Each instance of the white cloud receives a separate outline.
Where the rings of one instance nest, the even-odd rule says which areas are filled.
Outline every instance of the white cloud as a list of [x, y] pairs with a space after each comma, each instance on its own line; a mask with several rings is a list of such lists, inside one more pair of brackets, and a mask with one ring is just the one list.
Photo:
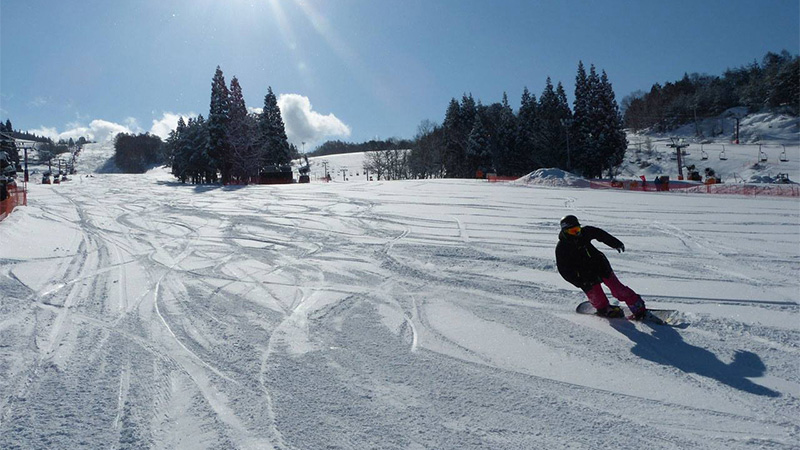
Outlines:
[[32, 129], [26, 130], [30, 133], [40, 136], [47, 137], [53, 139], [58, 139], [58, 132], [56, 128], [52, 127], [47, 127], [43, 126], [36, 129]]
[[56, 141], [62, 139], [67, 140], [71, 138], [77, 139], [81, 136], [93, 141], [106, 142], [114, 139], [117, 134], [122, 132], [127, 133], [137, 133], [141, 131], [136, 121], [129, 118], [126, 121], [129, 125], [124, 125], [100, 119], [96, 119], [91, 121], [88, 126], [84, 126], [77, 123], [71, 123], [67, 125], [67, 130], [60, 132], [54, 127], [41, 127], [37, 129], [32, 129], [28, 131], [37, 135], [48, 137]]
[[136, 118], [132, 117], [127, 117], [124, 121], [125, 126], [130, 129], [133, 130], [137, 130], [141, 129]]
[[[350, 136], [351, 129], [333, 114], [324, 115], [312, 110], [312, 105], [307, 97], [296, 94], [281, 94], [278, 99], [278, 103], [286, 128], [287, 136], [291, 142], [300, 147], [302, 142], [309, 144], [319, 142], [328, 137], [343, 136]], [[54, 127], [43, 127], [27, 130], [37, 135], [48, 137], [56, 141], [61, 139], [68, 140], [72, 138], [76, 140], [81, 136], [93, 141], [104, 142], [113, 140], [118, 133], [136, 134], [145, 132], [134, 117], [127, 117], [122, 124], [99, 119], [92, 120], [87, 127], [80, 122], [67, 123], [65, 131], [59, 131]], [[163, 112], [161, 118], [152, 120], [152, 125], [148, 131], [152, 134], [165, 139], [169, 136], [170, 131], [174, 130], [180, 117], [197, 117], [196, 113], [181, 114], [169, 112]], [[249, 112], [260, 113], [262, 109], [250, 107]]]
[[[121, 124], [100, 119], [92, 120], [87, 127], [79, 122], [67, 123], [65, 131], [60, 132], [54, 127], [43, 127], [27, 130], [37, 135], [48, 137], [56, 141], [61, 139], [68, 140], [72, 138], [76, 141], [80, 136], [92, 141], [105, 142], [113, 140], [118, 133], [138, 134], [144, 132], [136, 118], [128, 117]], [[178, 114], [165, 111], [160, 119], [154, 119], [149, 132], [164, 139], [168, 137], [170, 131], [176, 128], [179, 117], [189, 118], [198, 116], [194, 113]]]
[[197, 117], [197, 114], [193, 112], [186, 114], [178, 114], [170, 112], [163, 112], [161, 119], [154, 119], [152, 122], [152, 126], [149, 133], [160, 137], [165, 140], [169, 135], [169, 133], [177, 127], [177, 124], [180, 117], [184, 117], [185, 122], [191, 117]]
[[281, 94], [278, 99], [278, 103], [285, 125], [288, 139], [299, 147], [303, 141], [308, 144], [321, 141], [325, 138], [335, 136], [349, 136], [351, 132], [350, 128], [333, 114], [324, 115], [312, 110], [312, 105], [307, 97], [297, 94]]
[[29, 101], [29, 106], [36, 107], [36, 108], [41, 107], [47, 104], [47, 100], [44, 97], [38, 96], [33, 99], [33, 100]]

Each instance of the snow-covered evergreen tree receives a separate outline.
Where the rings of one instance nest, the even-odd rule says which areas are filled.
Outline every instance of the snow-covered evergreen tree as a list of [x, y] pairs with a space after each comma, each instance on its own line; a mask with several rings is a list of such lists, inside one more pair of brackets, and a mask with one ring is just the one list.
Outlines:
[[[0, 140], [0, 150], [6, 153], [11, 161], [17, 166], [15, 167], [20, 167], [20, 158], [19, 153], [13, 140], [8, 139], [4, 139]], [[13, 132], [13, 128], [9, 118], [5, 123], [0, 122], [0, 131], [4, 132], [9, 135]]]
[[452, 98], [448, 106], [443, 124], [444, 144], [443, 164], [445, 176], [452, 178], [460, 176], [466, 156], [466, 150], [463, 139], [463, 129], [461, 121], [461, 106], [455, 98]]
[[490, 137], [479, 114], [474, 119], [473, 127], [468, 137], [466, 149], [467, 165], [470, 176], [474, 176], [478, 170], [484, 174], [492, 170], [492, 157]]
[[573, 116], [566, 95], [564, 88], [561, 82], [559, 82], [556, 89], [556, 94], [558, 109], [558, 122], [561, 126], [560, 130], [561, 134], [562, 144], [559, 149], [558, 158], [556, 167], [567, 168], [570, 157], [571, 148], [568, 147], [569, 143], [568, 140], [569, 125], [573, 120]]
[[[484, 107], [479, 101], [476, 107], [477, 116], [482, 122], [482, 126], [486, 133], [491, 160], [490, 164], [483, 164], [485, 171], [491, 169], [491, 171], [506, 176], [510, 171], [509, 166], [512, 160], [512, 154], [515, 148], [516, 134], [516, 117], [508, 102], [507, 95], [504, 94], [502, 102], [498, 102]], [[472, 176], [475, 171], [475, 167], [470, 166], [467, 176]], [[476, 124], [473, 120], [473, 129]]]
[[185, 155], [181, 152], [182, 148], [182, 139], [185, 139], [187, 125], [182, 116], [179, 117], [176, 129], [171, 131], [166, 141], [166, 145], [168, 150], [168, 160], [171, 166], [171, 173], [182, 182], [185, 183], [188, 178], [186, 173], [188, 164], [188, 155]]
[[586, 149], [588, 136], [590, 133], [589, 126], [590, 114], [590, 103], [591, 103], [588, 78], [582, 61], [579, 61], [575, 83], [575, 87], [573, 107], [573, 118], [571, 125], [568, 129], [570, 142], [570, 171], [573, 167], [581, 170], [583, 166], [583, 156]]
[[458, 169], [457, 177], [470, 177], [474, 176], [474, 168], [469, 166], [466, 159], [467, 142], [474, 125], [478, 111], [478, 106], [471, 93], [462, 95], [462, 99], [460, 103], [459, 114], [459, 137], [464, 153], [464, 158], [461, 165]]
[[248, 114], [241, 87], [235, 75], [231, 80], [230, 87], [230, 119], [228, 125], [228, 140], [230, 147], [230, 156], [229, 160], [231, 177], [236, 182], [248, 183], [258, 176], [261, 165], [258, 155], [256, 141], [257, 131], [254, 118]]
[[277, 99], [270, 86], [265, 97], [262, 113], [258, 116], [259, 144], [260, 152], [266, 165], [275, 166], [282, 166], [290, 163], [291, 159], [291, 154], [289, 145], [285, 130], [285, 126], [277, 103]]
[[546, 81], [546, 86], [539, 100], [537, 115], [535, 141], [534, 162], [537, 167], [565, 167], [567, 158], [566, 137], [563, 121], [571, 119], [571, 113], [561, 84], [560, 82], [555, 90], [549, 76]]
[[616, 101], [614, 91], [605, 71], [603, 71], [600, 78], [598, 99], [602, 120], [602, 126], [600, 138], [600, 145], [601, 153], [603, 157], [601, 166], [603, 170], [611, 171], [622, 163], [627, 147], [627, 141], [624, 129], [623, 119]]
[[521, 99], [521, 103], [517, 119], [517, 147], [523, 171], [520, 175], [540, 167], [534, 161], [534, 157], [537, 123], [536, 125], [538, 104], [536, 98], [525, 86]]
[[210, 139], [209, 124], [201, 114], [195, 120], [190, 122], [188, 127], [190, 131], [186, 142], [187, 150], [189, 154], [189, 169], [195, 184], [206, 183], [215, 183], [218, 179], [218, 174], [210, 148]]
[[214, 174], [212, 178], [216, 181], [216, 173], [221, 170], [222, 182], [226, 183], [230, 181], [230, 164], [229, 160], [230, 146], [228, 140], [228, 125], [230, 118], [230, 95], [221, 69], [218, 65], [212, 81], [210, 108], [207, 126], [209, 134], [208, 138], [208, 154], [210, 165], [208, 172]]
[[235, 128], [234, 125], [244, 121], [248, 113], [243, 96], [242, 90], [237, 78], [234, 76], [231, 80], [229, 94], [229, 123], [230, 129]]
[[575, 104], [575, 116], [573, 128], [573, 159], [575, 168], [585, 176], [590, 178], [601, 177], [604, 171], [616, 166], [622, 162], [627, 143], [623, 129], [622, 118], [610, 83], [605, 72], [599, 75], [592, 64], [587, 77], [580, 63], [576, 79]]

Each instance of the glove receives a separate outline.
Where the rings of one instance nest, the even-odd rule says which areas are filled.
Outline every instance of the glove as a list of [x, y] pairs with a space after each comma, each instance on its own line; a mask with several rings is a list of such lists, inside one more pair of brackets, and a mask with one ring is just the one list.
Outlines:
[[620, 253], [625, 251], [625, 247], [624, 244], [621, 244], [620, 246], [615, 249]]

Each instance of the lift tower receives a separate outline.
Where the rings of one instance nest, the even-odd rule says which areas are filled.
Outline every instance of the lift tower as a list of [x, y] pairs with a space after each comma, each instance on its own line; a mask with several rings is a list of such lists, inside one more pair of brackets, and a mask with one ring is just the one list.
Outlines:
[[683, 169], [682, 154], [683, 150], [690, 145], [681, 139], [675, 137], [671, 138], [672, 143], [667, 145], [668, 147], [676, 149], [677, 156], [678, 174], [678, 180], [683, 180]]

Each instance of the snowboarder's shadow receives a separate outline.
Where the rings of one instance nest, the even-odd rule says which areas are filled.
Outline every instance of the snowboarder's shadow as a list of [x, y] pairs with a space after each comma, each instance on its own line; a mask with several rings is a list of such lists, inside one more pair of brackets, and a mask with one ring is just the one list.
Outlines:
[[639, 357], [661, 364], [675, 367], [687, 373], [692, 373], [713, 379], [728, 386], [750, 393], [770, 397], [779, 397], [780, 393], [750, 381], [747, 377], [759, 377], [765, 373], [766, 367], [759, 356], [749, 351], [737, 351], [731, 363], [725, 363], [709, 350], [686, 343], [678, 331], [672, 327], [647, 324], [652, 330], [652, 334], [642, 332], [631, 322], [612, 323], [614, 328], [635, 343], [632, 352]]

